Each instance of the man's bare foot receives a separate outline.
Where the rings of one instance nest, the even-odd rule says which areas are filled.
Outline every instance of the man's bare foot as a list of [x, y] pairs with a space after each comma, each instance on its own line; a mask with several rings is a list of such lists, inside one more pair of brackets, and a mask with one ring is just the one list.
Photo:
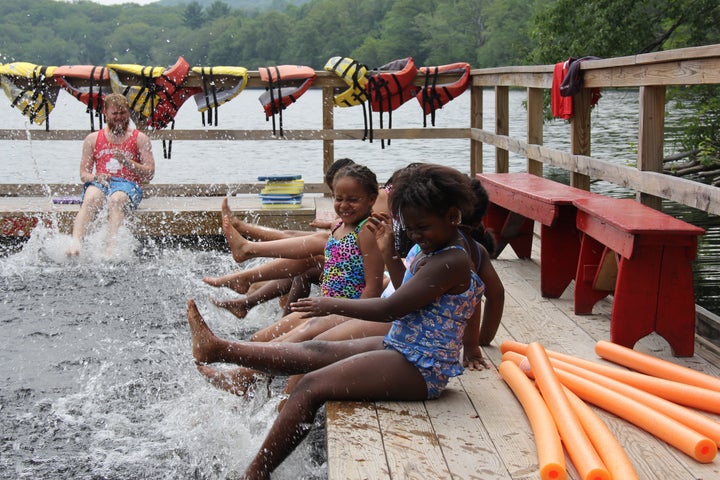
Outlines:
[[203, 281], [209, 285], [216, 287], [226, 287], [231, 289], [240, 294], [247, 294], [252, 284], [251, 282], [246, 281], [242, 272], [237, 272], [219, 277], [204, 277]]
[[73, 238], [70, 245], [65, 252], [66, 255], [70, 257], [79, 256], [80, 253], [81, 243], [80, 241]]
[[222, 341], [217, 337], [213, 333], [203, 319], [193, 299], [187, 301], [187, 316], [191, 333], [193, 354], [196, 362], [203, 363], [210, 363], [219, 360], [214, 353], [220, 349]]
[[215, 305], [220, 308], [224, 308], [234, 315], [239, 319], [243, 319], [247, 316], [248, 310], [247, 303], [245, 299], [230, 300], [222, 300], [211, 298], [210, 297], [210, 301]]
[[262, 373], [253, 370], [241, 367], [235, 368], [231, 370], [221, 370], [205, 365], [197, 365], [198, 371], [205, 376], [208, 382], [216, 387], [238, 396], [245, 397], [258, 380], [258, 376]]
[[244, 238], [232, 225], [230, 217], [223, 216], [222, 227], [225, 236], [231, 251], [233, 258], [236, 262], [240, 263], [253, 257], [247, 251], [251, 242]]

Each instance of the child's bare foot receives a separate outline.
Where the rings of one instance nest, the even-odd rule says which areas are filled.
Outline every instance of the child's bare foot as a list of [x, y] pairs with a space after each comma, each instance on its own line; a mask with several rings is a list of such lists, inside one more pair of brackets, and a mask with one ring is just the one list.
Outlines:
[[248, 310], [247, 303], [245, 299], [232, 300], [222, 300], [210, 298], [210, 301], [215, 305], [220, 308], [224, 308], [234, 315], [239, 319], [243, 319], [247, 316]]
[[228, 198], [226, 197], [225, 197], [222, 202], [221, 209], [221, 213], [223, 217], [227, 217], [232, 218], [235, 216], [229, 206]]
[[216, 287], [227, 287], [241, 294], [247, 294], [252, 284], [252, 283], [245, 280], [244, 275], [240, 272], [235, 272], [235, 273], [217, 277], [204, 277], [203, 281], [209, 285]]
[[205, 376], [208, 382], [216, 387], [242, 397], [246, 396], [257, 381], [260, 373], [253, 370], [241, 367], [230, 370], [221, 370], [205, 365], [197, 365], [198, 371]]
[[193, 299], [187, 301], [187, 316], [191, 332], [193, 355], [196, 361], [200, 363], [210, 363], [217, 360], [213, 352], [218, 350], [221, 341], [213, 333], [203, 319]]
[[223, 231], [231, 251], [234, 260], [239, 263], [240, 263], [253, 257], [248, 251], [251, 242], [244, 238], [232, 225], [230, 217], [224, 216], [223, 215], [222, 224]]

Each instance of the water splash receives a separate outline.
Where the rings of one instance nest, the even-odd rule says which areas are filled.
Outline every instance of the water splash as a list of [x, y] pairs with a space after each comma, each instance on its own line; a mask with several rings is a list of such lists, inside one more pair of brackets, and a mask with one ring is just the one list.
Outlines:
[[[203, 276], [220, 274], [237, 268], [227, 250], [200, 250], [132, 239], [117, 242], [133, 254], [120, 261], [107, 261], [90, 254], [67, 260], [63, 252], [70, 238], [49, 227], [39, 227], [18, 253], [0, 257], [0, 320], [6, 333], [0, 339], [0, 429], [5, 440], [0, 448], [0, 478], [26, 479], [35, 478], [145, 478], [156, 479], [193, 478], [222, 479], [239, 477], [264, 438], [275, 414], [284, 378], [265, 383], [249, 398], [239, 398], [210, 386], [194, 367], [185, 312], [187, 297], [195, 297], [206, 319], [220, 336], [243, 339], [279, 316], [280, 308], [274, 301], [258, 306], [242, 321], [206, 301], [208, 296], [232, 295], [202, 282]], [[309, 437], [274, 475], [273, 479], [326, 478], [323, 420], [321, 415]], [[103, 244], [101, 227], [87, 238], [88, 252]]]

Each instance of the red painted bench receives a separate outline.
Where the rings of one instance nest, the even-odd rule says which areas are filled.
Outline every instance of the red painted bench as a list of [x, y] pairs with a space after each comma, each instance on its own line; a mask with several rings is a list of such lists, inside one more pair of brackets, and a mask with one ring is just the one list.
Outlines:
[[497, 245], [496, 256], [509, 244], [519, 258], [530, 258], [532, 245], [534, 221], [541, 223], [540, 243], [540, 290], [543, 297], [554, 298], [560, 297], [575, 276], [580, 246], [580, 234], [576, 228], [576, 209], [572, 202], [581, 198], [601, 196], [528, 173], [488, 173], [476, 175], [488, 193], [490, 201], [484, 223], [487, 229], [493, 231]]
[[607, 259], [617, 261], [617, 277], [615, 281], [611, 321], [611, 341], [630, 348], [641, 338], [654, 331], [666, 339], [676, 356], [692, 356], [694, 352], [695, 308], [692, 262], [696, 255], [697, 237], [704, 234], [704, 230], [644, 205], [634, 200], [597, 196], [593, 198], [575, 199], [574, 204], [577, 209], [577, 229], [583, 233], [576, 275], [574, 309], [576, 314], [590, 314], [594, 304], [613, 291], [594, 288], [600, 267]]

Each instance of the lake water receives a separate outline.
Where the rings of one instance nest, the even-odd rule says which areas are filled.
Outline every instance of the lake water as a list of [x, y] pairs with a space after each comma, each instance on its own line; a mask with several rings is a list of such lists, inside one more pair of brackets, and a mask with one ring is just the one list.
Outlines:
[[[186, 299], [194, 296], [212, 328], [222, 336], [244, 338], [280, 315], [275, 301], [256, 307], [243, 322], [207, 302], [208, 296], [232, 296], [202, 283], [202, 276], [228, 273], [236, 267], [223, 245], [180, 245], [150, 240], [137, 241], [125, 231], [119, 245], [119, 257], [110, 262], [90, 254], [70, 261], [63, 254], [68, 236], [41, 227], [21, 249], [8, 249], [0, 255], [0, 318], [4, 333], [0, 338], [0, 427], [3, 438], [0, 454], [0, 477], [10, 479], [236, 478], [256, 451], [274, 417], [281, 380], [262, 382], [251, 398], [242, 399], [210, 387], [194, 369], [185, 312]], [[162, 159], [162, 142], [153, 143], [157, 164], [156, 183], [232, 183], [256, 181], [257, 175], [301, 173], [307, 182], [322, 181], [322, 142], [277, 140], [236, 142], [173, 141], [172, 159]], [[0, 141], [0, 178], [2, 183], [77, 183], [81, 141]], [[469, 173], [468, 140], [394, 141], [383, 150], [379, 142], [336, 141], [336, 158], [347, 156], [374, 169], [382, 183], [395, 169], [415, 161], [446, 163]], [[637, 127], [637, 94], [631, 91], [606, 92], [593, 113], [593, 156], [625, 163], [634, 162]], [[720, 314], [718, 249], [720, 234], [717, 220], [669, 204], [672, 212], [708, 229], [701, 246], [695, 274], [701, 303]], [[278, 479], [325, 478], [326, 471], [321, 417], [311, 435], [273, 477]], [[219, 129], [270, 129], [257, 98], [261, 92], [249, 90], [220, 108]], [[286, 130], [321, 128], [320, 91], [309, 91], [282, 115]], [[51, 129], [89, 129], [89, 119], [81, 104], [63, 92], [50, 118]], [[436, 127], [465, 127], [469, 116], [469, 96], [465, 94], [437, 113]], [[525, 130], [524, 92], [511, 91], [511, 134], [522, 137]], [[422, 112], [414, 100], [393, 113], [394, 127], [422, 126]], [[568, 149], [568, 123], [555, 120], [546, 126], [545, 145]], [[0, 95], [1, 128], [28, 128], [24, 118]], [[335, 109], [337, 128], [363, 128], [361, 108]], [[192, 99], [178, 112], [177, 129], [203, 128]], [[485, 92], [485, 128], [493, 125], [493, 93]], [[630, 192], [599, 181], [592, 189], [620, 196]], [[484, 171], [494, 171], [494, 150], [486, 147]], [[511, 170], [524, 170], [525, 160], [511, 154]], [[88, 241], [98, 249], [102, 242], [101, 231]], [[561, 179], [567, 177], [562, 171], [548, 169], [548, 175]]]

